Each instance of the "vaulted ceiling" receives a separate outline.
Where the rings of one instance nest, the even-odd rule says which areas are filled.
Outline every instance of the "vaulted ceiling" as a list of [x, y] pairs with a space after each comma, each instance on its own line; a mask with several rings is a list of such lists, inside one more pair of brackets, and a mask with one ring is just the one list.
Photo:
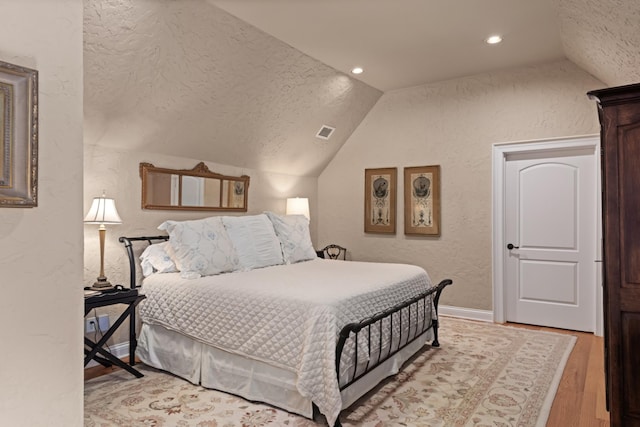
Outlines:
[[[610, 86], [640, 81], [640, 3], [636, 0], [501, 0], [445, 2], [434, 0], [172, 0], [85, 0], [84, 37], [85, 143], [172, 155], [283, 174], [317, 176], [333, 157], [380, 97], [383, 91], [518, 66], [533, 65], [567, 58]], [[506, 40], [498, 46], [488, 46], [481, 41], [493, 31], [502, 33]], [[329, 140], [319, 139], [315, 135], [324, 124], [337, 128]], [[365, 73], [356, 78], [348, 72], [355, 65], [365, 66]]]

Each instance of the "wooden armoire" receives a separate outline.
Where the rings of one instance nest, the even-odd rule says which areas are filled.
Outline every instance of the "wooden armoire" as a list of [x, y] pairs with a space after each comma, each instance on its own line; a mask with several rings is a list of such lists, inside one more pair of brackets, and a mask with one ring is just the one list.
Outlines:
[[608, 405], [612, 427], [640, 427], [640, 84], [590, 91], [589, 96], [597, 101], [601, 130], [603, 235], [605, 348], [605, 369]]

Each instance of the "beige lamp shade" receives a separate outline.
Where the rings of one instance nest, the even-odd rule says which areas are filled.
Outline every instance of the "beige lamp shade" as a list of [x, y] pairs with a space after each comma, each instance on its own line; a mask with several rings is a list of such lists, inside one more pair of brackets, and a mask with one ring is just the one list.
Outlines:
[[309, 204], [308, 198], [301, 198], [298, 197], [294, 198], [287, 198], [286, 213], [288, 215], [292, 215], [297, 214], [304, 215], [308, 219], [310, 219]]
[[92, 224], [121, 224], [122, 222], [115, 205], [114, 199], [108, 198], [107, 199], [103, 193], [103, 196], [94, 198], [91, 206], [84, 220], [85, 223]]

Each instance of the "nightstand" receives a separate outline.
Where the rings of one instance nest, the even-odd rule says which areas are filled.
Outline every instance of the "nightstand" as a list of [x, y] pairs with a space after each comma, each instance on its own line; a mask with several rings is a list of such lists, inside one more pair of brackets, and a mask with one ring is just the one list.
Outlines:
[[[105, 333], [99, 341], [95, 342], [86, 337], [84, 338], [85, 348], [85, 352], [84, 367], [88, 364], [90, 360], [94, 360], [106, 367], [114, 365], [119, 366], [139, 378], [144, 375], [132, 367], [135, 363], [135, 351], [137, 344], [137, 340], [135, 332], [135, 311], [136, 307], [146, 296], [138, 294], [138, 289], [123, 289], [106, 291], [85, 297], [85, 317], [92, 310], [96, 308], [118, 304], [123, 304], [127, 306], [125, 310]], [[108, 340], [118, 328], [129, 317], [129, 365], [116, 357], [108, 351], [103, 348]]]

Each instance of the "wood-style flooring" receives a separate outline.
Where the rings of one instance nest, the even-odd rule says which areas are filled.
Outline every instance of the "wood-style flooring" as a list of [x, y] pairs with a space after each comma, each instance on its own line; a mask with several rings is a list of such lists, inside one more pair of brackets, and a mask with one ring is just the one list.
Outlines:
[[576, 336], [577, 340], [573, 350], [568, 360], [553, 403], [547, 423], [547, 427], [610, 427], [609, 414], [606, 409], [605, 379], [604, 372], [604, 339], [592, 334], [558, 329], [509, 323], [509, 326], [515, 326], [530, 329], [570, 334]]
[[[609, 416], [605, 406], [604, 363], [603, 358], [603, 337], [597, 337], [592, 334], [527, 325], [512, 324], [508, 325], [529, 329], [571, 334], [577, 337], [575, 346], [568, 360], [553, 403], [547, 424], [548, 427], [606, 427], [610, 425]], [[86, 380], [109, 373], [118, 368], [105, 368], [101, 366], [85, 369], [84, 377]]]

